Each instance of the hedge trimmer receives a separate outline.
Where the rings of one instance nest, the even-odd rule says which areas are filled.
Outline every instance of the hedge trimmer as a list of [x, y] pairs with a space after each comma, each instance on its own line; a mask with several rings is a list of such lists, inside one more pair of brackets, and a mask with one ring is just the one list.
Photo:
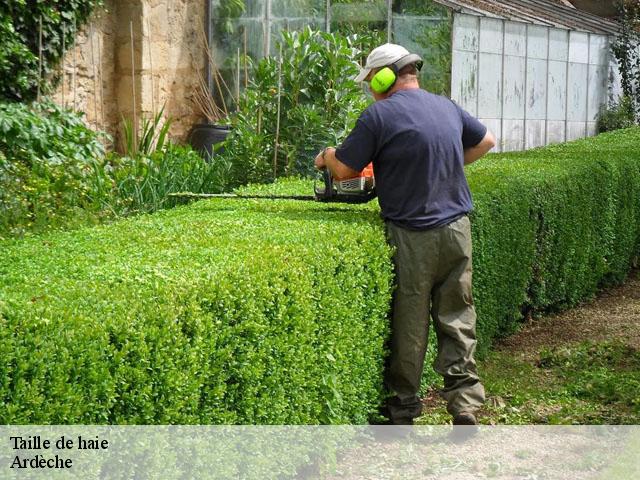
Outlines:
[[314, 195], [275, 195], [253, 194], [234, 194], [230, 193], [214, 194], [182, 192], [169, 194], [170, 197], [176, 197], [190, 199], [217, 198], [228, 199], [268, 199], [275, 200], [282, 199], [327, 202], [348, 203], [352, 204], [365, 203], [376, 197], [374, 172], [370, 163], [365, 169], [356, 176], [340, 180], [334, 179], [330, 171], [326, 168], [321, 171], [322, 180], [319, 186], [317, 178], [314, 184]]

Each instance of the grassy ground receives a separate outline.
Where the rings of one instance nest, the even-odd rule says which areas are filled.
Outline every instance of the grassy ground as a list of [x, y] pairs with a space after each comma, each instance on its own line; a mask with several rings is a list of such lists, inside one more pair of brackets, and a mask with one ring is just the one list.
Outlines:
[[[570, 311], [533, 320], [527, 323], [521, 331], [505, 340], [486, 358], [478, 366], [487, 394], [487, 402], [479, 417], [482, 424], [640, 424], [640, 271], [634, 271], [624, 285], [605, 291], [595, 300]], [[444, 424], [451, 421], [444, 404], [435, 391], [431, 391], [424, 400], [423, 416], [418, 419], [417, 424]]]

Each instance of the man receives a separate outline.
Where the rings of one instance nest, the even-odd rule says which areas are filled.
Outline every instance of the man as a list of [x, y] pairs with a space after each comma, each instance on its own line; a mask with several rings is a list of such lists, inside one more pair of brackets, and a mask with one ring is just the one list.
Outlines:
[[390, 353], [385, 372], [385, 383], [390, 392], [384, 411], [392, 424], [411, 424], [422, 411], [418, 395], [427, 344], [429, 316], [433, 318], [439, 351], [433, 368], [444, 377], [443, 394], [454, 424], [477, 424], [475, 413], [484, 401], [484, 389], [478, 377], [474, 355], [476, 344], [475, 327], [476, 319], [471, 290], [471, 243], [470, 224], [467, 214], [472, 208], [472, 201], [463, 166], [480, 158], [495, 146], [495, 138], [481, 123], [448, 99], [420, 90], [417, 73], [423, 62], [400, 45], [385, 44], [372, 51], [356, 81], [367, 81], [376, 101], [362, 113], [351, 133], [338, 148], [325, 148], [315, 159], [316, 168], [328, 168], [336, 178], [346, 178], [356, 174], [373, 160], [377, 192], [382, 215], [386, 224], [388, 241], [393, 248], [396, 285], [392, 307]]

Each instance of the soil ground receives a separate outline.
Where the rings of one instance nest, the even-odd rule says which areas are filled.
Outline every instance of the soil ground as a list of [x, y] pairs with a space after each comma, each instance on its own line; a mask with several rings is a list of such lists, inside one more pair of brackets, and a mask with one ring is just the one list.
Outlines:
[[[596, 299], [568, 311], [531, 320], [517, 333], [502, 340], [486, 358], [477, 363], [487, 393], [487, 404], [480, 414], [480, 423], [495, 424], [640, 424], [640, 270], [634, 270], [624, 284], [601, 292]], [[434, 389], [424, 397], [423, 416], [418, 419], [418, 424], [445, 424], [450, 421], [444, 403]]]

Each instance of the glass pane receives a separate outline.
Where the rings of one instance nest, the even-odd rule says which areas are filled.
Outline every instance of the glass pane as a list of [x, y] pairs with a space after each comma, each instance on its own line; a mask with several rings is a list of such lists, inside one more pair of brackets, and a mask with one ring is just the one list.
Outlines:
[[421, 55], [424, 60], [424, 64], [420, 76], [421, 87], [436, 94], [450, 95], [451, 63], [451, 18], [448, 10], [428, 0], [394, 0], [393, 4], [392, 31], [392, 42], [402, 45], [411, 52]]
[[211, 15], [213, 42], [212, 52], [219, 75], [212, 83], [215, 95], [229, 110], [233, 110], [238, 93], [249, 80], [251, 62], [262, 57], [264, 52], [264, 16], [267, 0], [213, 0]]
[[271, 11], [273, 17], [288, 18], [295, 18], [300, 17], [313, 18], [314, 21], [321, 20], [324, 22], [326, 11], [326, 0], [271, 0], [272, 6]]
[[387, 0], [331, 0], [331, 31], [345, 35], [357, 35], [355, 45], [363, 54], [361, 64], [365, 63], [366, 57], [371, 50], [387, 41], [387, 30], [388, 8]]
[[278, 55], [277, 44], [280, 39], [280, 34], [282, 30], [291, 31], [295, 31], [300, 30], [308, 26], [316, 30], [325, 30], [326, 18], [326, 0], [271, 0], [271, 32], [270, 55]]

